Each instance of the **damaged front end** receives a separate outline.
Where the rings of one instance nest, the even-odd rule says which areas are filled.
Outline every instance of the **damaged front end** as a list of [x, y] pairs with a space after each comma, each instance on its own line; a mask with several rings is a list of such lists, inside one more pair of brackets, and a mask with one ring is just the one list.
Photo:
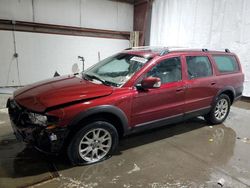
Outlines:
[[17, 104], [14, 99], [9, 99], [7, 103], [7, 107], [8, 109], [12, 127], [17, 140], [26, 142], [31, 144], [41, 151], [48, 153], [55, 154], [59, 153], [63, 145], [65, 139], [68, 133], [67, 128], [57, 126], [58, 118], [54, 116], [52, 116], [45, 114], [41, 114], [33, 112]]

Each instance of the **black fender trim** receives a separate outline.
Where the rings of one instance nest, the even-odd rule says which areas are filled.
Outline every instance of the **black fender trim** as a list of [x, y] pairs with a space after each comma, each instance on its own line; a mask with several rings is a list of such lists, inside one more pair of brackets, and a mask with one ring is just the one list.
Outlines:
[[229, 91], [233, 93], [233, 101], [231, 102], [233, 102], [236, 96], [236, 94], [235, 89], [231, 86], [227, 86], [219, 90], [213, 99], [212, 104], [213, 106], [215, 104], [216, 100], [218, 97], [220, 95], [224, 92]]
[[96, 115], [100, 113], [109, 113], [118, 117], [122, 125], [124, 135], [126, 135], [129, 131], [128, 120], [126, 114], [119, 108], [115, 106], [111, 105], [103, 105], [99, 106], [93, 107], [81, 112], [77, 115], [76, 116], [70, 124], [69, 123], [69, 128], [72, 127], [76, 125], [81, 121], [86, 118], [92, 115]]

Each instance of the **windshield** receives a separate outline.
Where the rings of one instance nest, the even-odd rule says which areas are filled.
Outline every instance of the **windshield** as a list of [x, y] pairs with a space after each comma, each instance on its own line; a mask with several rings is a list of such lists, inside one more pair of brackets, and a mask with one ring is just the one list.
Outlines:
[[121, 86], [129, 80], [137, 71], [141, 69], [146, 62], [149, 60], [143, 57], [130, 54], [117, 54], [119, 55], [112, 56], [101, 61], [95, 65], [84, 72], [83, 71], [83, 76], [85, 79], [92, 80], [94, 79], [99, 81], [103, 83], [103, 84], [110, 85], [117, 87]]

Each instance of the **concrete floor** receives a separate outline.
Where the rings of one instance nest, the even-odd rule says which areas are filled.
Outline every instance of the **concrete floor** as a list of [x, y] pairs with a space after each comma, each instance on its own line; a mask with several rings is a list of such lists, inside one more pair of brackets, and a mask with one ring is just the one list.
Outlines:
[[42, 188], [59, 187], [82, 188], [103, 187], [111, 188], [114, 187], [150, 187], [155, 188], [178, 187], [220, 187], [217, 181], [224, 181], [224, 187], [250, 187], [250, 138], [249, 124], [250, 118], [250, 103], [242, 102], [237, 102], [232, 108], [227, 121], [223, 124], [215, 126], [209, 126], [202, 118], [198, 118], [179, 124], [167, 126], [163, 128], [124, 138], [121, 142], [117, 153], [110, 159], [94, 165], [75, 167], [70, 166], [67, 161], [62, 156], [58, 157], [47, 157], [22, 143], [17, 142], [12, 134], [6, 109], [0, 109], [0, 187], [37, 187]]

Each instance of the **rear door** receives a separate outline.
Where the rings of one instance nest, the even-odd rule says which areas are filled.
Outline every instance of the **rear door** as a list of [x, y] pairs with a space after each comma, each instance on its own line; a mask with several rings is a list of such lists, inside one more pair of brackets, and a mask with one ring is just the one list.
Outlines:
[[186, 75], [186, 83], [185, 106], [185, 113], [193, 112], [206, 109], [207, 108], [209, 108], [212, 102], [213, 98], [216, 94], [218, 90], [216, 84], [217, 84], [214, 75], [214, 70], [211, 61], [209, 57], [205, 55], [185, 55], [184, 59], [185, 63]]

